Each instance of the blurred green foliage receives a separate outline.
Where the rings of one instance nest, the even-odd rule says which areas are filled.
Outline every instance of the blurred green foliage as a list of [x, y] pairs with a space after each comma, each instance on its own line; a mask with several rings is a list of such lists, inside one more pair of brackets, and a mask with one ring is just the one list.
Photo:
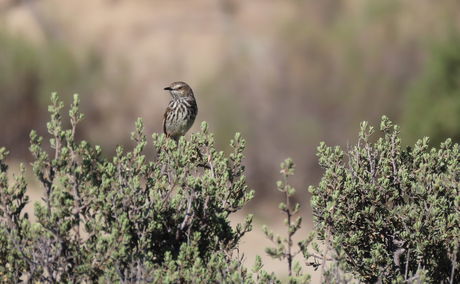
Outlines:
[[87, 95], [94, 86], [99, 74], [100, 63], [97, 54], [86, 54], [79, 57], [71, 51], [71, 49], [62, 42], [56, 41], [37, 43], [27, 40], [19, 35], [14, 35], [0, 28], [0, 111], [1, 115], [0, 126], [4, 135], [0, 136], [0, 145], [17, 149], [19, 145], [25, 144], [28, 132], [32, 127], [42, 129], [43, 127], [36, 124], [46, 113], [46, 105], [49, 92], [56, 91], [67, 94], [71, 92], [80, 92]]
[[11, 34], [4, 30], [0, 30], [0, 84], [1, 100], [6, 102], [9, 100], [18, 100], [31, 93], [35, 96], [39, 97], [40, 102], [46, 105], [50, 92], [54, 91], [65, 92], [79, 92], [86, 91], [94, 80], [95, 71], [98, 69], [98, 61], [96, 56], [90, 56], [80, 61], [76, 55], [71, 52], [70, 48], [63, 43], [58, 41], [51, 41], [43, 43], [35, 43], [20, 36]]
[[442, 41], [433, 44], [430, 57], [428, 59], [419, 78], [417, 78], [408, 95], [403, 119], [404, 123], [403, 132], [411, 142], [422, 136], [429, 136], [432, 144], [437, 145], [447, 137], [451, 137], [455, 141], [460, 141], [460, 34], [450, 33], [452, 34]]

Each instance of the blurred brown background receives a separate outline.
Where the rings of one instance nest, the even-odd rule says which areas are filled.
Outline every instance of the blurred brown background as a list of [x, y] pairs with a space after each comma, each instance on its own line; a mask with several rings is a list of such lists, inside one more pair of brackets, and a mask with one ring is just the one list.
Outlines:
[[226, 149], [229, 140], [238, 130], [247, 140], [247, 166], [250, 186], [258, 192], [248, 211], [256, 213], [256, 224], [270, 223], [283, 220], [275, 209], [280, 197], [274, 189], [274, 182], [278, 178], [279, 164], [285, 157], [293, 157], [297, 165], [297, 174], [293, 180], [305, 209], [308, 228], [311, 224], [306, 191], [307, 185], [317, 183], [321, 173], [315, 157], [315, 149], [320, 141], [345, 146], [354, 143], [360, 121], [367, 120], [377, 124], [383, 113], [402, 126], [402, 135], [408, 145], [423, 136], [430, 136], [434, 146], [447, 137], [460, 138], [460, 2], [456, 0], [433, 1], [429, 0], [277, 0], [201, 0], [0, 0], [0, 145], [10, 149], [13, 162], [31, 160], [28, 150], [28, 134], [32, 128], [46, 134], [47, 106], [51, 92], [56, 91], [69, 103], [73, 93], [80, 93], [86, 118], [80, 127], [79, 137], [103, 146], [109, 155], [117, 144], [129, 145], [129, 134], [137, 117], [143, 117], [148, 134], [161, 131], [162, 114], [170, 97], [162, 88], [174, 80], [187, 81], [194, 89], [199, 105], [199, 114], [193, 130], [197, 130], [202, 120], [208, 121], [221, 149]]

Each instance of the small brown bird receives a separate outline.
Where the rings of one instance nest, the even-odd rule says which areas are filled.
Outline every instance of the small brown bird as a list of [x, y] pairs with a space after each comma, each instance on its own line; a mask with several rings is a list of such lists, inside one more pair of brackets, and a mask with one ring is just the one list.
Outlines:
[[165, 112], [163, 122], [163, 130], [166, 136], [178, 141], [180, 137], [184, 135], [192, 126], [198, 112], [197, 104], [192, 90], [188, 84], [179, 81], [174, 83], [163, 89], [169, 91], [172, 97]]

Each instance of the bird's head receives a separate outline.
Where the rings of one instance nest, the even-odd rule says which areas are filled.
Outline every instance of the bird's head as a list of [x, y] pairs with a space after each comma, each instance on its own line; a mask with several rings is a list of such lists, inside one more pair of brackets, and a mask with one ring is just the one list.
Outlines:
[[189, 85], [184, 82], [178, 81], [179, 82], [174, 82], [169, 85], [169, 86], [163, 89], [169, 91], [173, 98], [177, 99], [180, 98], [193, 97], [193, 92]]

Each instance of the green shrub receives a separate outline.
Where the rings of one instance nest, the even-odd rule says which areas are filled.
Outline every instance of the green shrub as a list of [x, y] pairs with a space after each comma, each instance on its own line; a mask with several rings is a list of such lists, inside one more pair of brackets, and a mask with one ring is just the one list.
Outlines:
[[350, 272], [357, 278], [367, 283], [381, 282], [386, 283], [409, 283], [421, 280], [431, 283], [459, 283], [458, 262], [460, 258], [460, 197], [459, 193], [460, 173], [460, 150], [458, 144], [453, 144], [449, 138], [438, 149], [429, 147], [427, 137], [418, 141], [414, 147], [403, 148], [399, 136], [399, 128], [383, 117], [380, 129], [383, 136], [373, 139], [374, 129], [366, 123], [362, 124], [357, 145], [345, 151], [338, 147], [329, 147], [322, 143], [318, 149], [319, 162], [325, 171], [319, 185], [310, 187], [315, 226], [320, 239], [335, 250], [334, 257], [346, 272]]
[[295, 167], [294, 162], [290, 159], [286, 159], [281, 165], [281, 170], [282, 180], [277, 182], [277, 190], [284, 194], [284, 201], [279, 203], [279, 208], [286, 217], [284, 221], [286, 228], [286, 236], [277, 235], [270, 229], [267, 226], [263, 226], [263, 230], [266, 237], [273, 243], [274, 247], [269, 247], [265, 249], [266, 253], [271, 257], [279, 260], [286, 261], [288, 270], [288, 282], [293, 284], [296, 283], [310, 283], [310, 275], [305, 272], [300, 261], [295, 261], [295, 257], [302, 252], [307, 260], [310, 256], [307, 248], [313, 239], [313, 233], [306, 239], [297, 243], [294, 243], [293, 236], [300, 230], [302, 223], [302, 219], [299, 215], [300, 208], [300, 204], [296, 202], [293, 204], [292, 198], [296, 191], [294, 187], [289, 184], [288, 180], [290, 176], [294, 175]]
[[106, 158], [101, 155], [101, 147], [75, 140], [76, 126], [83, 117], [78, 109], [79, 101], [76, 95], [69, 112], [71, 128], [64, 130], [61, 115], [63, 104], [54, 94], [50, 108], [51, 120], [47, 125], [50, 136], [51, 150], [42, 148], [43, 139], [32, 130], [30, 150], [36, 160], [32, 164], [34, 173], [41, 182], [44, 192], [43, 202], [36, 202], [34, 211], [37, 221], [32, 223], [22, 211], [27, 202], [26, 186], [22, 172], [13, 185], [8, 184], [7, 167], [4, 162], [7, 153], [3, 148], [0, 152], [0, 249], [0, 277], [7, 282], [36, 281], [51, 283], [62, 282], [100, 281], [177, 283], [204, 282], [211, 279], [224, 279], [228, 282], [240, 282], [245, 279], [250, 280], [238, 257], [231, 258], [240, 239], [251, 227], [251, 216], [242, 224], [232, 227], [228, 215], [240, 210], [254, 195], [247, 187], [242, 163], [245, 142], [238, 133], [231, 142], [232, 152], [228, 155], [215, 149], [213, 135], [208, 133], [207, 125], [203, 122], [201, 132], [192, 135], [189, 141], [182, 139], [177, 144], [163, 135], [153, 134], [154, 159], [150, 159], [142, 153], [148, 142], [143, 132], [142, 120], [138, 120], [132, 136], [135, 146], [131, 152], [118, 147], [114, 157]]

